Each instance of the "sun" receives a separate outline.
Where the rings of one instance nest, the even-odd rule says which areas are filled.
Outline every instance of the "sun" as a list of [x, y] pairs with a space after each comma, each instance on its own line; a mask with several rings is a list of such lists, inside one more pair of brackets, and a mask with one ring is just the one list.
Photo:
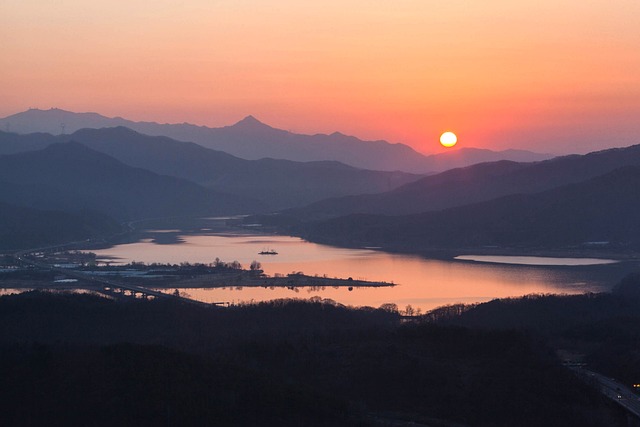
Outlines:
[[443, 133], [440, 137], [440, 141], [441, 145], [448, 148], [453, 146], [456, 145], [457, 141], [457, 136], [452, 132], [448, 131]]

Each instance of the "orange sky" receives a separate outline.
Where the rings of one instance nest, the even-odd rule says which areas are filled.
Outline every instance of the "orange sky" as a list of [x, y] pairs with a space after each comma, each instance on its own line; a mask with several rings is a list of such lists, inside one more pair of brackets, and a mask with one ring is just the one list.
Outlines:
[[544, 152], [584, 152], [599, 148], [640, 143], [640, 1], [542, 0], [435, 1], [429, 0], [367, 0], [308, 2], [284, 0], [193, 0], [179, 3], [171, 0], [60, 0], [53, 2], [30, 0], [8, 0], [0, 3], [0, 117], [33, 107], [88, 111], [137, 120], [192, 123], [213, 126], [229, 125], [250, 114], [273, 126], [302, 133], [329, 133], [338, 131], [364, 138], [406, 143], [425, 153], [439, 151], [438, 136], [443, 130], [452, 130], [459, 135], [459, 145], [497, 149], [523, 148]]

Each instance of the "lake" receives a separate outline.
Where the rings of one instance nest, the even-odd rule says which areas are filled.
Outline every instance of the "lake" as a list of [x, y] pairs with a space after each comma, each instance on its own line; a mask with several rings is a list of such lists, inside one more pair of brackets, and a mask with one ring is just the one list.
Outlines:
[[[246, 269], [254, 259], [260, 262], [265, 273], [270, 275], [300, 272], [310, 275], [392, 282], [398, 286], [381, 288], [354, 288], [351, 292], [346, 288], [301, 288], [295, 289], [250, 287], [234, 288], [181, 289], [191, 297], [200, 301], [237, 303], [262, 301], [281, 298], [329, 298], [345, 305], [378, 307], [386, 303], [393, 303], [403, 310], [408, 305], [426, 311], [446, 304], [483, 302], [496, 298], [521, 296], [527, 294], [556, 293], [569, 294], [606, 291], [629, 272], [637, 269], [637, 262], [617, 262], [610, 260], [561, 259], [558, 265], [525, 265], [530, 263], [553, 264], [554, 259], [531, 257], [527, 260], [518, 259], [516, 264], [508, 264], [509, 259], [486, 259], [471, 255], [463, 259], [439, 260], [404, 254], [393, 254], [370, 249], [348, 249], [312, 243], [293, 236], [269, 235], [241, 231], [233, 232], [210, 229], [202, 229], [196, 232], [183, 232], [179, 230], [149, 230], [140, 241], [95, 251], [99, 257], [118, 263], [127, 263], [133, 261], [148, 263], [212, 263], [216, 257], [226, 262], [238, 260]], [[260, 251], [276, 250], [278, 255], [259, 255]]]

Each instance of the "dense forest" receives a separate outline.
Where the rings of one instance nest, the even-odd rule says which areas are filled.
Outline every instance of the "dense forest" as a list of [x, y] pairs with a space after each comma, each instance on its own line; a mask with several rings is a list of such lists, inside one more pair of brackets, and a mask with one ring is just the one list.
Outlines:
[[205, 308], [158, 300], [115, 301], [92, 295], [29, 292], [0, 298], [0, 376], [0, 425], [181, 425], [302, 425], [351, 426], [384, 425], [469, 426], [605, 426], [626, 425], [626, 419], [619, 409], [563, 366], [556, 352], [560, 348], [583, 353], [590, 366], [629, 382], [637, 375], [638, 323], [638, 277], [629, 277], [610, 294], [574, 296], [541, 296], [443, 308], [420, 318], [404, 319], [393, 307], [353, 309], [328, 300], [299, 301], [290, 300], [242, 306]]
[[12, 205], [0, 202], [0, 250], [13, 250], [39, 247], [66, 242], [80, 241], [92, 238], [98, 238], [122, 232], [123, 228], [119, 223], [107, 216], [98, 212], [85, 210], [73, 212], [68, 212], [49, 210], [43, 210], [32, 208]]

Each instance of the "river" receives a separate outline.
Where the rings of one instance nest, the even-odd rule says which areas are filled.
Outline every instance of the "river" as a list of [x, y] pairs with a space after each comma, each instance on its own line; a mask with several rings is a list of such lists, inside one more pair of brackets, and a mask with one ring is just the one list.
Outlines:
[[[497, 298], [550, 293], [570, 294], [607, 291], [628, 272], [637, 269], [637, 263], [606, 260], [562, 259], [561, 265], [551, 265], [554, 259], [518, 259], [518, 264], [509, 264], [505, 257], [484, 262], [482, 258], [470, 255], [463, 259], [439, 260], [410, 255], [388, 253], [370, 249], [347, 249], [307, 242], [297, 237], [216, 230], [204, 228], [194, 233], [177, 230], [149, 230], [146, 236], [137, 242], [117, 245], [110, 248], [95, 251], [99, 257], [117, 263], [127, 263], [133, 261], [149, 263], [211, 263], [217, 258], [227, 262], [238, 260], [246, 269], [254, 259], [260, 262], [265, 273], [270, 275], [300, 272], [310, 275], [392, 282], [397, 286], [381, 288], [355, 288], [350, 291], [346, 288], [303, 288], [299, 289], [242, 287], [183, 289], [191, 298], [207, 302], [226, 302], [233, 303], [254, 302], [282, 298], [329, 298], [345, 305], [378, 307], [386, 303], [397, 304], [401, 310], [408, 305], [426, 311], [446, 304], [482, 302]], [[259, 255], [264, 250], [276, 250], [278, 255]]]

